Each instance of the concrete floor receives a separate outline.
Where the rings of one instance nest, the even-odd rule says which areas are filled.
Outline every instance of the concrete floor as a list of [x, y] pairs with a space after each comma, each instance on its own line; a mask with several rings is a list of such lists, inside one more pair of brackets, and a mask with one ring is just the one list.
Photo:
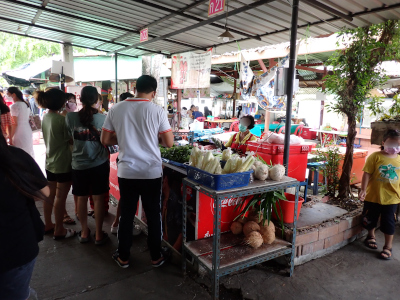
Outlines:
[[[40, 245], [40, 251], [30, 286], [37, 291], [40, 300], [51, 299], [103, 299], [107, 300], [154, 299], [180, 299], [184, 300], [211, 299], [206, 280], [193, 275], [184, 281], [179, 264], [170, 262], [158, 269], [152, 268], [146, 242], [146, 238], [143, 234], [134, 238], [131, 254], [131, 266], [127, 269], [120, 269], [110, 257], [117, 246], [117, 237], [112, 235], [109, 243], [99, 248], [92, 243], [81, 245], [75, 237], [64, 241], [55, 241], [48, 235]], [[257, 266], [244, 272], [224, 277], [221, 282], [221, 299], [232, 300], [240, 299], [311, 300], [324, 299], [345, 300], [400, 299], [400, 290], [398, 284], [400, 280], [400, 229], [396, 228], [392, 261], [384, 261], [377, 258], [378, 251], [366, 249], [359, 240], [330, 255], [310, 262], [295, 268], [294, 277], [288, 278], [283, 273], [280, 266], [272, 262]], [[111, 206], [110, 213], [105, 220], [104, 230], [109, 233], [116, 209]], [[43, 167], [43, 145], [35, 146], [37, 162]], [[67, 211], [74, 217], [73, 200], [71, 194], [67, 201]], [[379, 248], [383, 247], [383, 233], [377, 232]], [[94, 219], [89, 218], [89, 227], [94, 231]], [[79, 223], [70, 227], [80, 231]], [[41, 203], [37, 204], [41, 211]]]

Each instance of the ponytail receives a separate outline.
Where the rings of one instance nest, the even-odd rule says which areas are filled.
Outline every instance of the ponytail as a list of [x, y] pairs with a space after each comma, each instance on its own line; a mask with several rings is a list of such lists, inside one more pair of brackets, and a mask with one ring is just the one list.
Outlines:
[[11, 94], [15, 94], [20, 101], [24, 102], [27, 106], [29, 109], [30, 107], [29, 103], [28, 103], [23, 99], [23, 95], [21, 91], [16, 87], [10, 87], [6, 90]]
[[92, 105], [99, 101], [99, 94], [96, 88], [92, 86], [85, 86], [81, 92], [81, 100], [83, 107], [78, 113], [79, 118], [82, 125], [88, 128], [90, 132], [94, 134], [100, 141], [100, 135], [99, 133], [92, 123], [94, 114], [98, 113], [97, 109], [92, 107]]

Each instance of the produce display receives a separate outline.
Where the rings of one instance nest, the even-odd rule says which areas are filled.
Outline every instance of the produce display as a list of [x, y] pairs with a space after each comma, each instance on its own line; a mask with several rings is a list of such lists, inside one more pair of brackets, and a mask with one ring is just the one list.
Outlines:
[[[272, 244], [275, 240], [275, 226], [273, 222], [263, 221], [262, 216], [254, 211], [249, 213], [249, 218], [238, 218], [242, 221], [233, 221], [230, 228], [233, 234], [238, 235], [243, 233], [245, 237], [244, 238], [244, 243], [249, 246], [253, 248], [259, 248], [263, 244], [267, 245]], [[240, 222], [245, 221], [244, 225]], [[255, 220], [260, 222], [253, 221]]]
[[214, 156], [211, 151], [207, 151], [201, 150], [197, 147], [194, 147], [192, 150], [189, 161], [189, 165], [205, 171], [212, 174], [227, 174], [245, 172], [249, 171], [256, 159], [251, 155], [242, 158], [238, 155], [232, 155], [231, 150], [226, 148], [222, 154], [222, 160], [227, 159], [226, 164], [222, 170], [219, 156]]
[[252, 168], [254, 171], [254, 175], [255, 179], [261, 180], [263, 181], [269, 179], [276, 181], [281, 181], [285, 175], [285, 170], [286, 170], [284, 166], [278, 164], [273, 166], [271, 165], [273, 164], [269, 165], [260, 157], [259, 156], [252, 166]]
[[187, 145], [185, 146], [174, 146], [170, 148], [160, 147], [161, 157], [169, 160], [181, 163], [189, 162], [190, 155], [192, 150], [193, 146]]

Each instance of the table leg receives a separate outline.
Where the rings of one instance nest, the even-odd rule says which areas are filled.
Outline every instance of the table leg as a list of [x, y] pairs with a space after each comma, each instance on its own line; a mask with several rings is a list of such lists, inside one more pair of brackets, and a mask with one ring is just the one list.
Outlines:
[[212, 270], [212, 281], [213, 299], [215, 300], [219, 299], [219, 279], [220, 251], [220, 245], [221, 223], [221, 211], [220, 202], [217, 196], [214, 200], [214, 214], [215, 212], [214, 223], [213, 247]]
[[294, 270], [294, 265], [295, 251], [296, 245], [295, 247], [297, 228], [296, 230], [297, 224], [297, 216], [298, 206], [299, 190], [299, 186], [296, 187], [295, 198], [294, 217], [293, 228], [292, 247], [291, 259], [290, 264], [290, 272], [289, 276], [292, 277]]
[[[182, 240], [183, 238], [182, 245], [182, 269], [184, 277], [186, 277], [186, 261], [185, 246], [187, 233], [186, 232], [186, 225], [187, 215], [186, 217], [187, 212], [186, 208], [187, 204], [186, 201], [181, 201], [183, 202], [182, 209]], [[186, 193], [187, 195], [187, 186], [183, 180], [183, 198], [181, 199], [185, 199], [187, 198]]]

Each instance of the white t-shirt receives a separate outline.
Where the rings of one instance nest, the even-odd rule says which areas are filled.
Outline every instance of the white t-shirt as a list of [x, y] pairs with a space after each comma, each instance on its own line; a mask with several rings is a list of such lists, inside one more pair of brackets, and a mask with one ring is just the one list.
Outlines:
[[158, 141], [158, 134], [172, 131], [167, 116], [161, 107], [153, 103], [146, 99], [133, 98], [129, 98], [124, 101], [116, 104], [111, 108], [107, 116], [102, 129], [109, 132], [115, 132], [118, 140], [119, 150], [118, 177], [129, 179], [153, 179], [162, 177], [162, 163]]

